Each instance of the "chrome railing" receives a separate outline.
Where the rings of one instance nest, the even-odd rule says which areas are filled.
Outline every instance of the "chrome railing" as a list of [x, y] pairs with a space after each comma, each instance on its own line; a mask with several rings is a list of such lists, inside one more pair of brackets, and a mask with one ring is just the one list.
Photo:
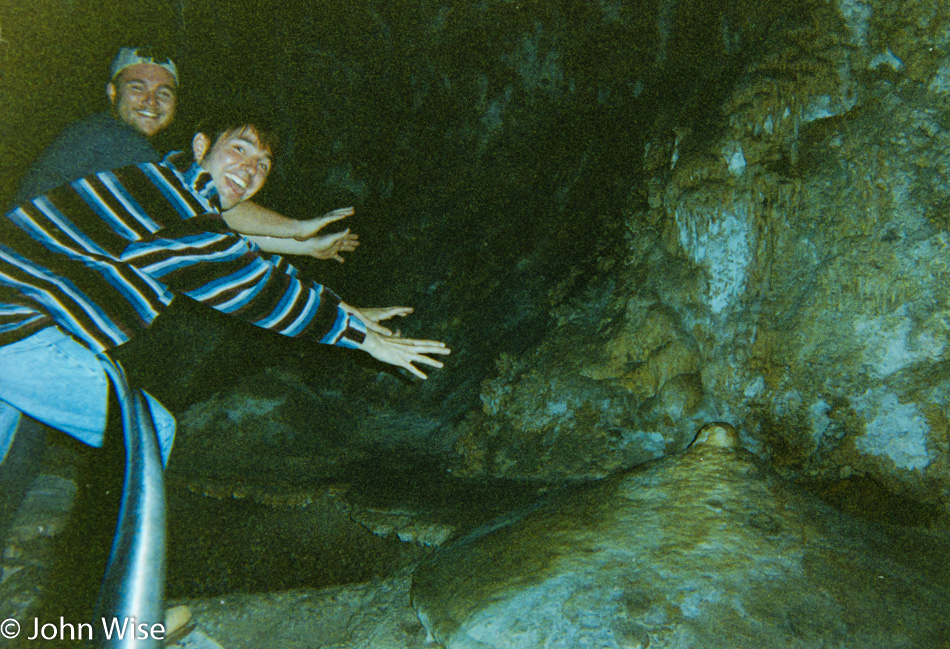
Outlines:
[[99, 596], [95, 618], [100, 630], [92, 646], [98, 649], [160, 649], [162, 645], [160, 624], [164, 622], [165, 549], [166, 515], [163, 465], [149, 407], [141, 391], [130, 389], [120, 364], [100, 355], [107, 373], [112, 381], [121, 405], [125, 445], [125, 479], [120, 511], [111, 553]]

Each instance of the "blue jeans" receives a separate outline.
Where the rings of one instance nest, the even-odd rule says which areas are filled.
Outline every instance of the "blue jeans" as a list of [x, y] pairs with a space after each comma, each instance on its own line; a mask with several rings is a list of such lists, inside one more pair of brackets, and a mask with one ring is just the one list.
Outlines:
[[[0, 347], [0, 463], [10, 448], [21, 414], [25, 414], [53, 428], [60, 430], [93, 447], [102, 447], [106, 427], [109, 383], [98, 356], [56, 327], [48, 327], [21, 341]], [[163, 463], [166, 464], [173, 444], [176, 425], [173, 415], [149, 394], [144, 392], [153, 419]]]

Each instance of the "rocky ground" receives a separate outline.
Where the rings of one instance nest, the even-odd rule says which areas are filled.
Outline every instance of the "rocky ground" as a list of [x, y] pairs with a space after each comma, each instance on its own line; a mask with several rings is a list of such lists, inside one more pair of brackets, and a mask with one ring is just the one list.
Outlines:
[[[394, 468], [385, 481], [362, 473], [351, 480], [311, 487], [287, 484], [222, 481], [166, 474], [168, 501], [167, 605], [187, 604], [193, 612], [194, 631], [181, 641], [187, 647], [260, 647], [268, 639], [282, 647], [421, 647], [426, 634], [408, 601], [412, 567], [451, 537], [481, 525], [500, 514], [526, 507], [550, 488], [511, 483], [490, 488], [425, 477], [424, 472], [401, 473]], [[92, 605], [99, 584], [94, 561], [83, 557], [96, 542], [83, 536], [84, 522], [76, 519], [78, 484], [88, 475], [74, 446], [54, 444], [48, 446], [42, 472], [36, 477], [15, 517], [3, 551], [0, 618], [29, 623], [35, 618], [71, 620], [82, 607], [69, 600], [72, 592]], [[61, 582], [65, 567], [86, 574], [83, 583]], [[22, 636], [0, 646], [23, 647], [32, 645]]]
[[[713, 425], [688, 451], [591, 484], [542, 493], [535, 491], [497, 505], [503, 515], [479, 521], [450, 510], [414, 507], [412, 493], [392, 493], [368, 507], [368, 495], [342, 486], [309, 490], [268, 487], [172, 484], [170, 525], [181, 520], [181, 510], [222, 520], [221, 506], [241, 513], [242, 520], [225, 520], [229, 538], [208, 525], [180, 530], [193, 555], [172, 543], [169, 555], [171, 589], [191, 588], [192, 596], [170, 598], [169, 605], [185, 604], [193, 613], [192, 631], [175, 646], [191, 649], [258, 647], [411, 649], [438, 644], [453, 649], [569, 647], [576, 649], [649, 647], [723, 649], [833, 646], [871, 649], [950, 647], [950, 535], [932, 530], [867, 523], [843, 514], [794, 486], [738, 446], [737, 434], [730, 426]], [[56, 539], [64, 533], [77, 484], [61, 471], [39, 475], [18, 515], [3, 555], [2, 616], [29, 622], [57, 586], [49, 579]], [[217, 539], [215, 561], [200, 551]], [[292, 587], [299, 578], [324, 587]], [[202, 598], [193, 595], [202, 589], [220, 589]], [[9, 647], [30, 646], [21, 638]]]
[[180, 642], [181, 649], [213, 649], [216, 644], [225, 649], [256, 649], [265, 645], [293, 649], [420, 649], [426, 645], [427, 633], [409, 602], [410, 573], [406, 571], [391, 578], [316, 590], [298, 590], [255, 595], [238, 595], [187, 601], [194, 615], [195, 631]]

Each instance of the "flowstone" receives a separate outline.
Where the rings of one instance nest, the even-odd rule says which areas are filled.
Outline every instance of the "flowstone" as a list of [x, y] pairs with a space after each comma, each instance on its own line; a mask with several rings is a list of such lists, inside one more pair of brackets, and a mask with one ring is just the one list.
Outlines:
[[411, 594], [414, 607], [431, 635], [448, 649], [633, 648], [848, 648], [947, 647], [950, 640], [950, 583], [943, 562], [950, 545], [934, 537], [870, 525], [840, 513], [776, 477], [749, 453], [728, 446], [736, 442], [726, 431], [712, 431], [689, 450], [567, 494], [509, 525], [469, 537], [438, 551], [415, 570]]

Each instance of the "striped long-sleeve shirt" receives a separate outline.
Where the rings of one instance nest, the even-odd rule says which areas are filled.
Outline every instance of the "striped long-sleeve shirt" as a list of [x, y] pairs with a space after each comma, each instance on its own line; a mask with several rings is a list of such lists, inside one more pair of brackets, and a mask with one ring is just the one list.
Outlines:
[[160, 163], [144, 163], [89, 176], [20, 205], [0, 219], [0, 345], [9, 344], [48, 326], [57, 325], [97, 352], [122, 344], [151, 323], [179, 292], [217, 309], [279, 333], [352, 348], [364, 340], [366, 325], [340, 308], [340, 300], [330, 289], [299, 277], [296, 269], [279, 257], [264, 254], [253, 243], [229, 230], [220, 216], [211, 177], [196, 164], [183, 172], [168, 159]]

